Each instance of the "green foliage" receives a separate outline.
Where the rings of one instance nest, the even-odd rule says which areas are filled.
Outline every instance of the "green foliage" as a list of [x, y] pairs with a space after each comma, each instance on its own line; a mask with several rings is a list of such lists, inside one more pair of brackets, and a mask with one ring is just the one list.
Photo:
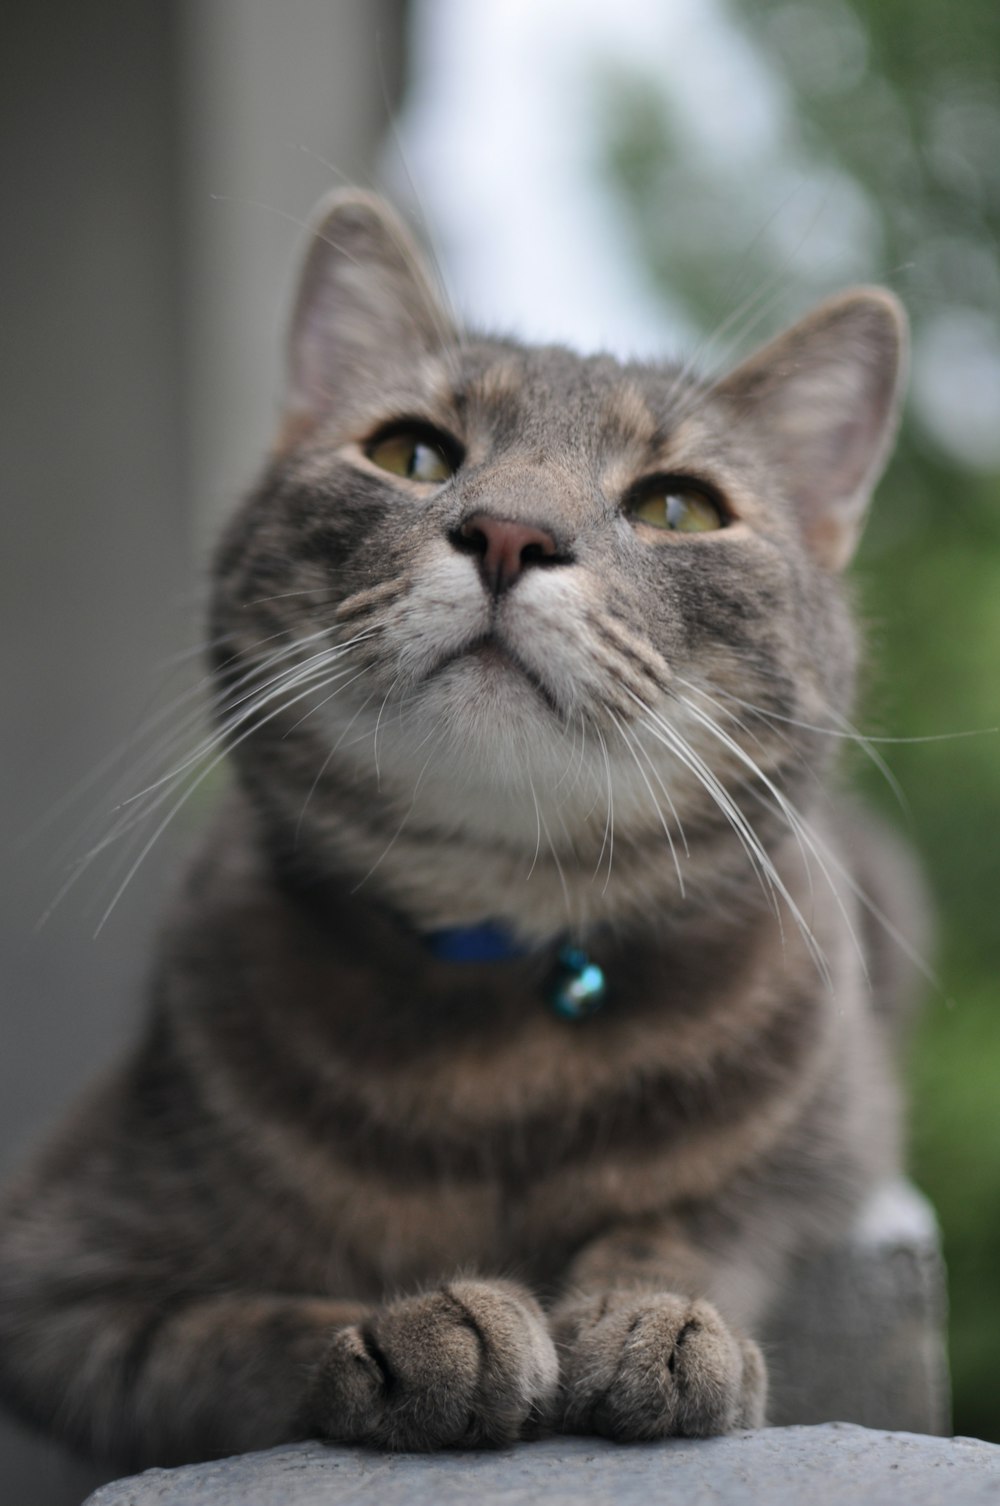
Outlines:
[[[996, 1110], [1000, 1060], [1000, 1017], [996, 995], [1000, 966], [995, 837], [1000, 828], [1000, 735], [989, 734], [883, 747], [910, 802], [913, 837], [923, 852], [941, 920], [937, 965], [942, 991], [930, 990], [913, 1057], [912, 1141], [915, 1172], [939, 1210], [949, 1267], [956, 1431], [998, 1439], [1000, 1426], [993, 1376], [1000, 1340], [1000, 1122]], [[1000, 716], [996, 669], [1000, 632], [1000, 595], [995, 587], [1000, 549], [1000, 481], [963, 475], [925, 460], [922, 483], [937, 500], [936, 513], [923, 526], [885, 545], [875, 518], [857, 572], [879, 666], [865, 721], [891, 733], [926, 734], [995, 727]], [[892, 472], [877, 501], [884, 517], [906, 508], [913, 492]]]
[[[969, 0], [950, 8], [924, 0], [746, 0], [729, 13], [730, 37], [753, 52], [780, 96], [785, 136], [752, 170], [738, 150], [732, 164], [706, 150], [655, 74], [603, 79], [608, 171], [619, 192], [642, 259], [665, 296], [707, 332], [728, 323], [744, 348], [850, 277], [889, 281], [908, 303], [918, 342], [929, 321], [959, 305], [995, 335], [1000, 296], [1000, 96], [995, 85], [1000, 48], [1000, 7], [992, 0]], [[1000, 733], [963, 734], [1000, 725], [997, 665], [1000, 648], [1000, 476], [974, 470], [939, 445], [913, 414], [904, 426], [897, 457], [883, 484], [854, 575], [873, 662], [860, 723], [872, 735], [923, 740], [878, 745], [909, 799], [911, 832], [925, 859], [938, 907], [940, 933], [934, 958], [942, 988], [932, 990], [913, 1054], [912, 1142], [916, 1175], [939, 1209], [950, 1270], [956, 1431], [1000, 1439], [993, 1372], [1000, 1352], [1000, 1013], [996, 998], [1000, 959], [995, 845], [1000, 828]], [[811, 244], [831, 205], [853, 231], [826, 261]], [[893, 796], [871, 765], [858, 768], [874, 799], [892, 811]], [[820, 184], [819, 207], [803, 211], [795, 183]], [[724, 339], [707, 344], [709, 365], [730, 355]]]

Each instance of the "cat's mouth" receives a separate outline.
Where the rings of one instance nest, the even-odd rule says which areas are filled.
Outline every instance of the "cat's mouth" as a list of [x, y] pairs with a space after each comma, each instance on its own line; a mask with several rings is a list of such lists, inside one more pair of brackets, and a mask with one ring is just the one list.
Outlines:
[[435, 678], [454, 665], [466, 663], [480, 667], [484, 673], [493, 676], [514, 674], [531, 686], [540, 698], [555, 715], [562, 715], [561, 709], [549, 685], [491, 630], [475, 638], [461, 648], [445, 655], [426, 675], [425, 682]]

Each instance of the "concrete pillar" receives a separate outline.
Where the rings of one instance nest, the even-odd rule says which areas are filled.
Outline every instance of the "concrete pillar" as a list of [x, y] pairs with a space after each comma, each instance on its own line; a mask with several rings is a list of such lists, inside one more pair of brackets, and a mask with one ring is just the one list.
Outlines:
[[[0, 1173], [6, 1174], [96, 1069], [127, 1040], [137, 1018], [145, 958], [173, 861], [168, 840], [153, 852], [95, 943], [92, 928], [113, 888], [113, 861], [95, 861], [38, 934], [34, 929], [75, 859], [106, 832], [114, 781], [105, 775], [58, 812], [66, 793], [131, 736], [165, 680], [164, 661], [201, 637], [199, 575], [204, 545], [262, 455], [276, 398], [281, 314], [300, 236], [298, 222], [336, 177], [325, 161], [368, 181], [386, 118], [375, 36], [380, 35], [390, 99], [399, 73], [401, 0], [48, 0], [7, 0], [0, 13], [3, 340], [0, 344], [0, 446], [4, 467], [0, 580], [0, 768], [0, 954], [3, 960], [3, 1032], [0, 1044]], [[54, 1452], [0, 1422], [0, 1499], [24, 1506], [76, 1506], [94, 1477], [69, 1473]], [[135, 789], [126, 758], [122, 794]]]

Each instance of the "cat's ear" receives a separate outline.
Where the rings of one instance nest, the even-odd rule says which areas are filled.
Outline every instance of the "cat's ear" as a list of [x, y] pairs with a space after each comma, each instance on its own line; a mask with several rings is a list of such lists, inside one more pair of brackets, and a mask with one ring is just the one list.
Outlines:
[[337, 190], [318, 204], [295, 300], [289, 331], [287, 413], [292, 422], [321, 418], [349, 396], [370, 387], [376, 393], [427, 355], [455, 343], [455, 333], [422, 257], [403, 222], [379, 197], [359, 190]]
[[850, 560], [861, 532], [870, 494], [887, 460], [897, 425], [907, 346], [907, 320], [901, 305], [890, 292], [877, 288], [857, 288], [825, 302], [730, 373], [714, 390], [730, 403], [739, 420], [751, 424], [767, 446], [769, 461], [797, 506], [808, 545], [819, 562], [831, 570], [841, 570]]

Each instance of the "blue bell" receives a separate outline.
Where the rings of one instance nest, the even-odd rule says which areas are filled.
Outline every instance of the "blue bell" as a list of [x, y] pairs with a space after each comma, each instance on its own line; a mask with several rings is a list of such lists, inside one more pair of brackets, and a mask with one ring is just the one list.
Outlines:
[[565, 1019], [576, 1021], [592, 1016], [602, 1005], [606, 992], [606, 983], [603, 971], [598, 965], [592, 962], [581, 948], [567, 945], [558, 954], [557, 971], [550, 990], [550, 1002], [556, 1014]]

